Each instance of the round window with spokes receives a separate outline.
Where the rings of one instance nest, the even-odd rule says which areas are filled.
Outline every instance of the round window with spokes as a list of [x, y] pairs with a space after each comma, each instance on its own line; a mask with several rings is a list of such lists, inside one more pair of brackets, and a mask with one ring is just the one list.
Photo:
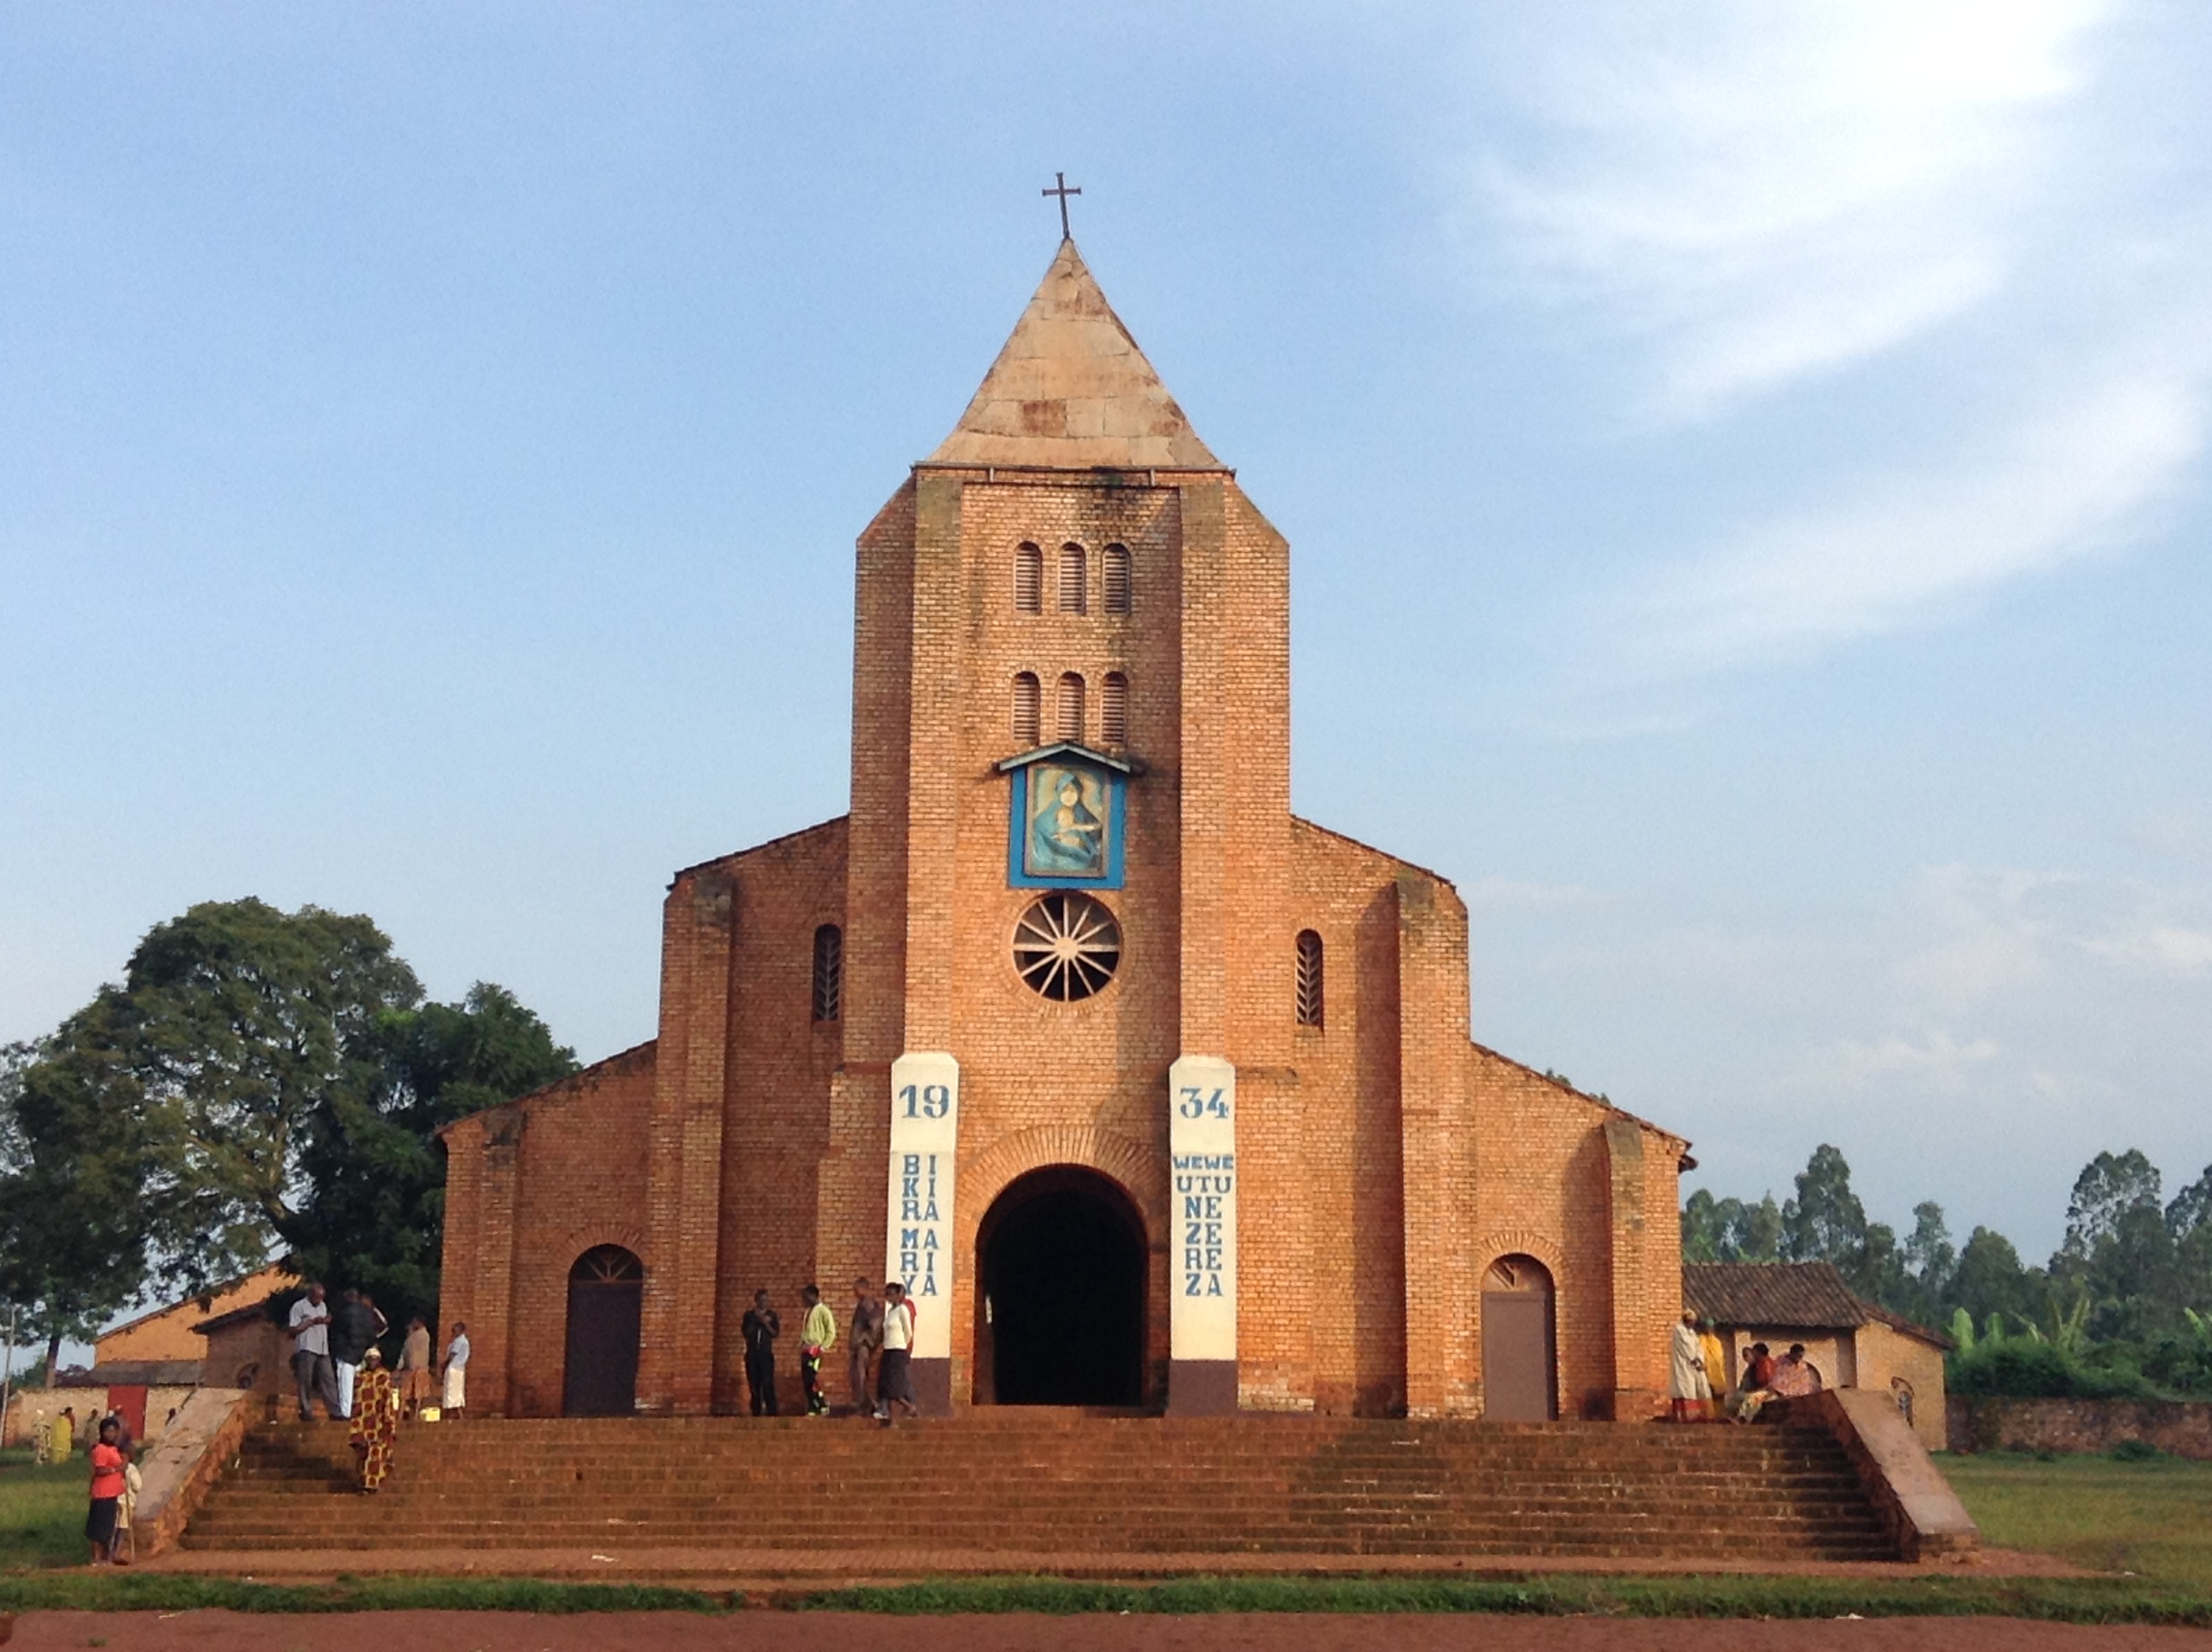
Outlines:
[[1122, 944], [1119, 927], [1111, 912], [1102, 902], [1079, 892], [1055, 892], [1042, 896], [1027, 908], [1017, 923], [1013, 944], [1014, 963], [1023, 980], [1037, 993], [1055, 1002], [1075, 1002], [1095, 995], [1110, 981], [1117, 968]]

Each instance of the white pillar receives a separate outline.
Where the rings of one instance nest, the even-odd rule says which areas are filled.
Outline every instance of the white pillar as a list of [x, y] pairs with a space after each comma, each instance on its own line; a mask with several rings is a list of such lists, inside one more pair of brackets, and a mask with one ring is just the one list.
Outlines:
[[1169, 1078], [1171, 1179], [1170, 1248], [1170, 1333], [1169, 1410], [1175, 1414], [1221, 1414], [1237, 1410], [1237, 1212], [1236, 1158], [1236, 1068], [1223, 1057], [1183, 1055], [1170, 1066]]
[[955, 1178], [957, 1160], [959, 1068], [956, 1058], [941, 1051], [904, 1054], [892, 1063], [885, 1279], [902, 1282], [915, 1306], [916, 1320], [910, 1362], [918, 1407], [924, 1415], [950, 1414]]

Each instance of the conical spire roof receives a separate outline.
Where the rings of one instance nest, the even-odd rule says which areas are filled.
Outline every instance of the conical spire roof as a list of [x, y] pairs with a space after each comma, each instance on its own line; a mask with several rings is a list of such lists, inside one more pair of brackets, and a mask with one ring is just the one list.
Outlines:
[[927, 461], [939, 464], [1082, 468], [1218, 467], [1219, 462], [1199, 437], [1105, 298], [1071, 239], [1063, 240], [1045, 276], [956, 428]]

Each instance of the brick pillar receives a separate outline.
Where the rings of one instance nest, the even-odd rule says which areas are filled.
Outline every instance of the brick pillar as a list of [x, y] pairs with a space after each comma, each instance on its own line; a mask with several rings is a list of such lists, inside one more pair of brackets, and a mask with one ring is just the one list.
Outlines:
[[[953, 1047], [951, 997], [955, 957], [953, 919], [959, 811], [961, 716], [966, 682], [963, 653], [968, 606], [961, 545], [963, 483], [956, 477], [924, 474], [915, 480], [908, 735], [904, 793], [907, 817], [903, 1045], [890, 1080], [895, 1110], [902, 1084], [941, 1084], [957, 1096], [958, 1068]], [[917, 1405], [924, 1416], [951, 1414], [957, 1362], [964, 1390], [972, 1333], [953, 1321], [955, 1260], [948, 1248], [935, 1258], [933, 1299], [921, 1296], [921, 1280], [909, 1280], [924, 1320], [911, 1364]], [[945, 1236], [955, 1232], [951, 1169], [957, 1155], [957, 1139], [944, 1143], [936, 1208]], [[892, 1150], [885, 1162], [891, 1212], [903, 1205], [900, 1126], [891, 1124]], [[895, 1230], [886, 1233], [887, 1272], [902, 1270]], [[946, 1116], [957, 1126], [957, 1105]]]
[[522, 1137], [527, 1115], [520, 1108], [502, 1108], [481, 1115], [482, 1140], [477, 1229], [480, 1263], [473, 1316], [463, 1316], [469, 1327], [471, 1358], [468, 1374], [469, 1409], [479, 1413], [509, 1414], [512, 1410], [511, 1386], [516, 1200]]
[[1447, 886], [1425, 875], [1401, 872], [1397, 880], [1399, 1046], [1407, 1291], [1407, 1399], [1409, 1415], [1471, 1415], [1480, 1404], [1473, 1331], [1479, 1281], [1474, 1277], [1468, 1227], [1476, 1203], [1475, 1164], [1468, 1073], [1467, 928], [1465, 910]]
[[[1237, 1245], [1237, 1072], [1229, 1059], [1231, 950], [1231, 790], [1232, 714], [1226, 702], [1234, 614], [1226, 531], [1227, 490], [1218, 479], [1186, 483], [1182, 491], [1180, 733], [1177, 756], [1180, 865], [1179, 1050], [1164, 1096], [1171, 1156], [1170, 1336], [1167, 1409], [1176, 1415], [1233, 1412], [1240, 1401], [1238, 1321], [1249, 1291]], [[1203, 1108], [1218, 1095], [1229, 1116], [1182, 1116], [1186, 1097]], [[1225, 1291], [1224, 1299], [1191, 1301], [1187, 1291]]]
[[1615, 1117], [1602, 1126], [1607, 1156], [1613, 1381], [1613, 1412], [1618, 1421], [1644, 1421], [1658, 1410], [1665, 1393], [1650, 1386], [1650, 1367], [1644, 1348], [1652, 1339], [1650, 1327], [1654, 1286], [1647, 1265], [1648, 1165], [1643, 1129], [1632, 1121]]
[[660, 1027], [649, 1132], [646, 1219], [650, 1235], [637, 1390], [640, 1408], [702, 1415], [711, 1410], [720, 1243], [720, 1205], [733, 902], [731, 878], [710, 868], [679, 875], [665, 903]]
[[481, 1266], [482, 1126], [480, 1118], [471, 1116], [457, 1121], [439, 1133], [446, 1159], [441, 1246], [441, 1295], [432, 1313], [431, 1333], [440, 1357], [452, 1323], [477, 1320], [477, 1278]]

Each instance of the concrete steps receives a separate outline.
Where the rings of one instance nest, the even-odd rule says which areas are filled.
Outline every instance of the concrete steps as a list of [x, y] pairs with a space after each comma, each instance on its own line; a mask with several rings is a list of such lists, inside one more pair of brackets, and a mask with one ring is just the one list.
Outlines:
[[1825, 1431], [1784, 1427], [1514, 1425], [1291, 1417], [1167, 1419], [1003, 1410], [881, 1430], [860, 1419], [641, 1418], [489, 1421], [406, 1429], [386, 1487], [373, 1499], [356, 1492], [342, 1426], [279, 1424], [256, 1431], [185, 1534], [187, 1548], [207, 1550], [708, 1546], [733, 1549], [943, 1549], [1109, 1552], [1283, 1552], [1716, 1558], [1755, 1552], [1829, 1560], [1881, 1559], [1894, 1553], [1842, 1450]]

